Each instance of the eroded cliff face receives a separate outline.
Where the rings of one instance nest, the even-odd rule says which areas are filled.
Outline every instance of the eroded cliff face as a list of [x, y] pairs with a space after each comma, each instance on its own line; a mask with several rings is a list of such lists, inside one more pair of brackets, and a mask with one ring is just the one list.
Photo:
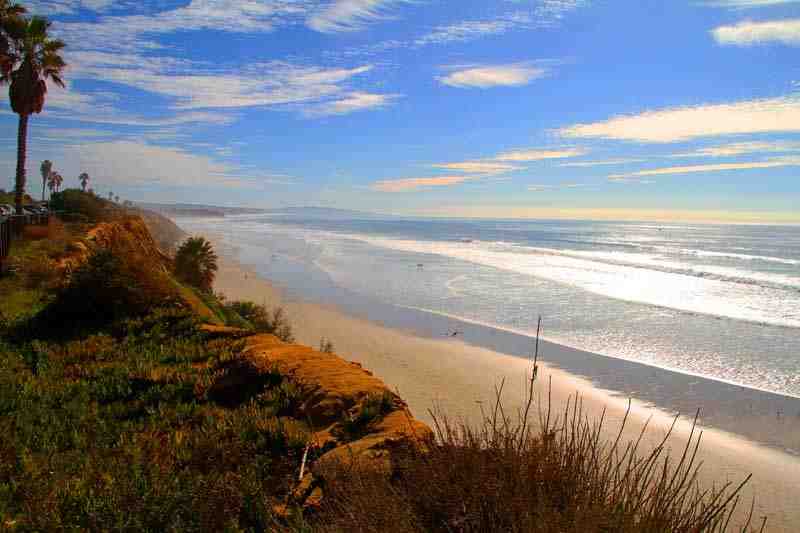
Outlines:
[[[320, 352], [306, 346], [285, 343], [271, 335], [245, 336], [245, 361], [236, 367], [230, 369], [214, 384], [212, 393], [218, 397], [227, 395], [236, 396], [260, 375], [276, 371], [299, 390], [302, 401], [293, 414], [294, 418], [309, 424], [313, 433], [311, 443], [313, 454], [317, 459], [309, 465], [287, 504], [311, 507], [319, 505], [323, 497], [324, 473], [331, 463], [358, 463], [360, 467], [370, 468], [388, 476], [392, 473], [394, 454], [410, 448], [423, 449], [432, 442], [433, 432], [427, 425], [413, 418], [405, 402], [379, 379], [356, 363], [349, 362], [335, 354]], [[242, 337], [246, 333], [232, 328], [207, 327], [206, 332], [226, 336]], [[370, 418], [355, 435], [349, 428], [370, 409], [374, 410]], [[381, 400], [380, 406], [376, 404], [376, 398]]]
[[117, 221], [100, 223], [88, 231], [84, 238], [71, 244], [71, 253], [59, 261], [57, 265], [67, 276], [76, 268], [85, 262], [94, 250], [99, 249], [132, 251], [144, 260], [151, 262], [153, 267], [165, 272], [170, 270], [171, 259], [161, 250], [153, 238], [142, 218], [137, 216], [131, 216]]

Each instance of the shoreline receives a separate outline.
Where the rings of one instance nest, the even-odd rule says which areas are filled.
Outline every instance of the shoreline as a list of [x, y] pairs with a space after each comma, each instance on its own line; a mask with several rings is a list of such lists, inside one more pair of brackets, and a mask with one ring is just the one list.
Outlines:
[[[350, 315], [337, 307], [292, 299], [254, 271], [239, 264], [229, 249], [219, 245], [220, 265], [215, 289], [230, 299], [245, 299], [286, 310], [299, 343], [317, 347], [322, 337], [332, 340], [337, 354], [361, 364], [398, 392], [408, 404], [415, 417], [427, 423], [432, 423], [431, 408], [451, 418], [473, 424], [480, 422], [480, 407], [494, 402], [497, 384], [504, 382], [502, 398], [507, 413], [514, 413], [523, 405], [530, 363], [524, 358], [472, 345], [460, 340], [428, 338], [402, 329], [393, 328]], [[800, 522], [800, 509], [791, 495], [800, 493], [800, 459], [775, 449], [763, 446], [728, 432], [702, 426], [703, 440], [699, 456], [704, 465], [699, 476], [700, 483], [739, 483], [752, 472], [753, 478], [743, 491], [739, 512], [741, 519], [747, 514], [752, 497], [757, 496], [754, 518], [768, 517], [767, 531], [793, 531]], [[616, 436], [628, 406], [628, 400], [596, 386], [588, 380], [540, 360], [538, 395], [548, 396], [546, 382], [550, 382], [554, 412], [558, 412], [576, 393], [580, 394], [584, 413], [591, 419], [598, 419], [604, 412], [606, 424], [604, 432], [609, 439]], [[647, 423], [648, 430], [643, 441], [643, 450], [656, 446], [672, 424], [673, 415], [638, 400], [632, 400], [630, 416], [623, 432], [623, 440], [634, 440]], [[691, 434], [691, 421], [680, 416], [668, 445], [674, 455], [680, 452]]]

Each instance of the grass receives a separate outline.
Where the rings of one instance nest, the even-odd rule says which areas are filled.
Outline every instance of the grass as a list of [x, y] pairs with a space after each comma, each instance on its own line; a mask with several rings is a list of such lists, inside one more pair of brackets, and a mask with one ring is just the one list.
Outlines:
[[207, 339], [198, 331], [192, 315], [163, 311], [119, 326], [113, 335], [106, 333], [58, 344], [33, 340], [19, 345], [0, 343], [0, 519], [0, 523], [20, 531], [73, 529], [178, 530], [270, 530], [276, 525], [271, 509], [289, 492], [309, 435], [304, 424], [282, 416], [288, 394], [279, 375], [255, 397], [231, 407], [208, 394], [224, 374], [223, 369], [242, 360], [236, 341]]

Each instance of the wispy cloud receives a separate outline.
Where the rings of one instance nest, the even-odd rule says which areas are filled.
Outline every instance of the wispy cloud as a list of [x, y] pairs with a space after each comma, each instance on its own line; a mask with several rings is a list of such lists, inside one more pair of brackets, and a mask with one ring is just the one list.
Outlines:
[[396, 94], [375, 94], [363, 92], [352, 92], [339, 99], [332, 100], [304, 108], [303, 113], [307, 116], [318, 117], [349, 114], [355, 112], [381, 108], [388, 105], [401, 96]]
[[757, 153], [783, 153], [800, 151], [800, 142], [740, 142], [701, 148], [689, 152], [674, 154], [670, 157], [726, 157]]
[[414, 40], [413, 45], [417, 47], [433, 44], [440, 44], [471, 41], [486, 36], [499, 35], [515, 29], [529, 27], [534, 23], [534, 19], [529, 12], [514, 12], [512, 13], [504, 14], [492, 19], [458, 21], [451, 24], [438, 26], [428, 33]]
[[528, 186], [527, 189], [532, 192], [540, 192], [555, 191], [569, 189], [576, 189], [584, 187], [588, 185], [584, 183], [572, 183], [569, 182], [565, 183], [551, 185], [547, 184], [536, 184]]
[[493, 161], [464, 161], [466, 162], [447, 163], [431, 165], [435, 168], [461, 172], [486, 175], [492, 175], [506, 173], [522, 168], [511, 164]]
[[645, 159], [612, 159], [608, 160], [585, 161], [577, 162], [572, 162], [560, 163], [559, 166], [564, 167], [583, 167], [606, 166], [619, 165], [643, 162]]
[[765, 169], [792, 166], [800, 166], [800, 157], [782, 157], [764, 161], [750, 162], [712, 164], [668, 167], [639, 171], [630, 173], [610, 175], [608, 179], [615, 180], [639, 177], [685, 174], [694, 173], [703, 173], [727, 171], [759, 169]]
[[562, 136], [570, 138], [600, 138], [642, 142], [665, 143], [690, 140], [696, 138], [740, 134], [783, 132], [800, 132], [800, 98], [794, 97], [752, 100], [725, 104], [714, 104], [671, 108], [655, 111], [649, 111], [636, 115], [622, 115], [600, 122], [574, 125], [558, 130]]
[[448, 75], [437, 78], [444, 85], [461, 88], [486, 88], [502, 86], [523, 86], [538, 78], [544, 77], [547, 73], [546, 69], [525, 64], [508, 64], [504, 65], [459, 67], [450, 67], [456, 69]]
[[152, 36], [177, 32], [204, 30], [224, 31], [231, 33], [264, 33], [273, 31], [276, 27], [301, 21], [317, 2], [310, 0], [261, 0], [257, 1], [223, 0], [192, 0], [186, 5], [169, 9], [163, 9], [154, 13], [129, 15], [102, 15], [94, 22], [71, 22], [59, 24], [55, 31], [71, 43], [78, 43], [81, 49], [124, 51], [130, 53], [143, 50], [164, 48], [161, 44], [152, 40]]
[[372, 70], [372, 65], [363, 65], [351, 68], [329, 68], [318, 66], [298, 65], [280, 61], [267, 62], [233, 70], [212, 70], [206, 65], [168, 58], [144, 58], [131, 54], [110, 54], [91, 51], [82, 51], [72, 54], [72, 71], [76, 77], [116, 82], [170, 98], [172, 108], [178, 110], [284, 106], [292, 104], [307, 104], [310, 109], [298, 108], [307, 115], [341, 114], [388, 105], [397, 95], [371, 94], [353, 89], [349, 84], [353, 79]]
[[[442, 187], [456, 185], [473, 180], [480, 180], [484, 181], [505, 179], [503, 175], [524, 169], [522, 164], [551, 159], [556, 159], [580, 156], [586, 154], [585, 150], [578, 148], [566, 148], [562, 149], [537, 149], [519, 150], [504, 152], [492, 158], [487, 159], [435, 164], [430, 166], [437, 169], [460, 173], [459, 175], [452, 175], [384, 180], [373, 183], [371, 189], [383, 192], [407, 192], [421, 190], [433, 187]], [[561, 184], [562, 188], [578, 187], [582, 184]]]
[[582, 148], [566, 148], [568, 149], [550, 150], [535, 149], [510, 151], [501, 153], [494, 157], [495, 160], [500, 161], [525, 162], [529, 162], [553, 159], [561, 159], [586, 155], [588, 151]]
[[110, 185], [128, 187], [148, 187], [152, 186], [175, 187], [208, 187], [213, 188], [232, 187], [258, 187], [270, 182], [270, 175], [249, 175], [236, 166], [202, 154], [197, 154], [182, 148], [168, 147], [132, 140], [117, 140], [108, 142], [96, 141], [65, 146], [64, 165], [71, 165], [81, 169]]
[[393, 193], [406, 192], [410, 192], [437, 187], [456, 185], [476, 178], [478, 176], [459, 175], [454, 176], [445, 176], [414, 178], [406, 178], [386, 180], [382, 180], [372, 183], [371, 188], [376, 191]]
[[727, 8], [735, 10], [749, 9], [791, 4], [800, 2], [800, 0], [709, 0], [704, 2], [700, 2], [699, 5], [710, 7], [718, 7]]
[[788, 45], [800, 45], [800, 18], [758, 22], [745, 21], [735, 25], [721, 26], [712, 30], [712, 34], [717, 42], [724, 45], [747, 46], [759, 45], [771, 43], [778, 43]]
[[307, 20], [307, 25], [314, 30], [325, 33], [351, 32], [359, 30], [371, 22], [387, 18], [386, 11], [394, 5], [408, 1], [406, 0], [335, 0], [313, 13]]

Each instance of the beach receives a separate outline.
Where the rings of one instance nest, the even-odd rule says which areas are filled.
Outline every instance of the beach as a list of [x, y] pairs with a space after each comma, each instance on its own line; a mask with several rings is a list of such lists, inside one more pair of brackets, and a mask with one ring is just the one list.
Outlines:
[[[531, 363], [523, 358], [478, 347], [454, 338], [445, 339], [427, 338], [347, 314], [336, 308], [291, 297], [251, 270], [238, 263], [235, 251], [220, 244], [220, 265], [215, 288], [231, 300], [248, 300], [286, 309], [298, 342], [317, 347], [322, 338], [332, 340], [337, 354], [359, 363], [383, 380], [403, 397], [416, 417], [429, 423], [433, 421], [432, 410], [469, 423], [481, 422], [481, 407], [493, 405], [498, 387], [502, 384], [502, 400], [506, 413], [514, 413], [523, 407]], [[698, 457], [702, 464], [699, 480], [704, 485], [741, 482], [750, 473], [754, 476], [743, 491], [739, 511], [740, 520], [749, 511], [751, 499], [756, 496], [754, 517], [768, 517], [767, 531], [796, 531], [800, 521], [800, 507], [794, 499], [800, 491], [800, 460], [796, 457], [717, 429], [703, 427], [702, 443]], [[547, 364], [548, 355], [545, 347], [541, 355], [537, 393], [545, 399], [550, 393], [554, 412], [560, 412], [568, 400], [579, 394], [585, 415], [597, 421], [604, 412], [604, 433], [610, 440], [615, 437], [628, 407], [628, 399], [597, 388], [588, 381]], [[623, 440], [634, 440], [647, 422], [648, 428], [641, 449], [645, 453], [662, 440], [673, 420], [673, 415], [632, 399], [630, 414], [623, 435]], [[691, 432], [691, 417], [681, 416], [667, 445], [673, 454], [680, 454]]]

